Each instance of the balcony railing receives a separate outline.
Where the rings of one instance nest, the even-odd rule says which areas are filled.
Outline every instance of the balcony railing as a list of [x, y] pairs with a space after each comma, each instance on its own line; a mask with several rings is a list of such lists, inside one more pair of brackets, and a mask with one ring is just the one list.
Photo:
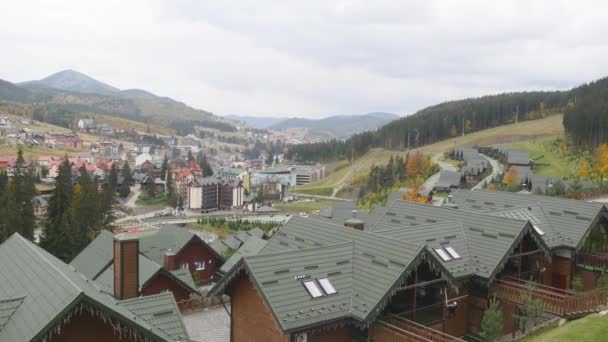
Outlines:
[[422, 337], [430, 341], [444, 342], [455, 341], [464, 341], [456, 337], [449, 335], [437, 330], [430, 328], [426, 326], [404, 318], [396, 315], [390, 315], [388, 319], [389, 323], [399, 328], [417, 335]]
[[591, 270], [601, 270], [608, 269], [608, 255], [604, 253], [579, 253], [576, 257], [576, 264], [582, 266]]
[[391, 315], [388, 319], [388, 321], [378, 321], [370, 327], [369, 332], [370, 341], [377, 342], [464, 342], [462, 339], [452, 336], [394, 315]]
[[[544, 304], [544, 311], [561, 316], [576, 316], [591, 313], [597, 311], [600, 306], [608, 304], [608, 289], [599, 289], [577, 293], [560, 289], [553, 288], [543, 285], [536, 284], [532, 291], [532, 298], [541, 300]], [[511, 301], [519, 304], [523, 304], [523, 295], [529, 290], [525, 283], [497, 280], [491, 292], [498, 298]]]

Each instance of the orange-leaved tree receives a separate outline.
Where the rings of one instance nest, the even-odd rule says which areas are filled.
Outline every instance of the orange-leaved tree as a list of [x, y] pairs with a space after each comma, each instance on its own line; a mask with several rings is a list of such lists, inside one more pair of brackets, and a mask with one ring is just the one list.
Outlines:
[[504, 184], [509, 185], [514, 185], [518, 183], [518, 168], [515, 166], [511, 166], [508, 170], [504, 177], [503, 182]]
[[411, 187], [401, 198], [402, 200], [410, 202], [423, 203], [428, 203], [428, 198], [425, 196], [418, 195], [419, 187]]

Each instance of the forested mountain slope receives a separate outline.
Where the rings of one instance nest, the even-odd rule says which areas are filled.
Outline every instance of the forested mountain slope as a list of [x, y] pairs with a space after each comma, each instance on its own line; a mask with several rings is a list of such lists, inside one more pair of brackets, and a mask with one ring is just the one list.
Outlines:
[[413, 148], [430, 144], [466, 133], [478, 131], [511, 123], [536, 119], [565, 111], [564, 128], [572, 142], [594, 146], [603, 142], [608, 142], [608, 79], [604, 78], [598, 81], [583, 85], [568, 91], [544, 91], [508, 93], [447, 102], [429, 107], [390, 123], [373, 132], [366, 132], [354, 135], [344, 142], [335, 140], [323, 143], [307, 144], [289, 146], [287, 157], [299, 161], [323, 161], [360, 156], [373, 147], [382, 147], [392, 149], [404, 148], [409, 146]]

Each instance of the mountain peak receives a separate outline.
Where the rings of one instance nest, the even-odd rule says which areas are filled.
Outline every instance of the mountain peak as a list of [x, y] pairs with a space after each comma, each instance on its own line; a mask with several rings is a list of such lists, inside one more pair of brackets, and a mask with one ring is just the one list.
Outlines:
[[118, 89], [97, 80], [89, 76], [75, 70], [67, 69], [53, 74], [43, 79], [35, 82], [50, 87], [68, 91], [84, 93], [109, 94], [119, 91]]

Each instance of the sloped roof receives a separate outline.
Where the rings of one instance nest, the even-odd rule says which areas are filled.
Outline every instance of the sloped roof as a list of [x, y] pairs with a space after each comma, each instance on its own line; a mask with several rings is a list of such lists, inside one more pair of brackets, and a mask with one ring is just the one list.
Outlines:
[[507, 150], [506, 152], [507, 160], [507, 164], [523, 165], [527, 165], [530, 164], [530, 157], [528, 153], [524, 151], [516, 150]]
[[459, 208], [484, 212], [491, 214], [496, 211], [523, 206], [537, 207], [541, 208], [546, 219], [553, 229], [560, 241], [548, 241], [549, 245], [556, 246], [560, 245], [573, 248], [580, 248], [586, 235], [593, 223], [606, 209], [602, 203], [595, 203], [557, 197], [528, 194], [520, 194], [502, 191], [476, 190], [470, 191], [460, 190], [453, 193], [453, 199]]
[[[359, 325], [366, 326], [380, 313], [398, 287], [402, 286], [407, 276], [421, 261], [429, 262], [432, 268], [441, 272], [443, 278], [451, 281], [451, 277], [434, 256], [427, 251], [424, 247], [393, 239], [307, 218], [294, 217], [277, 232], [258, 255], [244, 257], [237, 264], [212, 290], [211, 294], [221, 293], [227, 285], [241, 270], [245, 270], [253, 279], [258, 289], [267, 302], [277, 322], [285, 332], [342, 319], [354, 319]], [[316, 298], [312, 298], [303, 286], [303, 281], [300, 277], [310, 280], [328, 278], [338, 293]]]
[[502, 217], [456, 209], [402, 201], [397, 201], [390, 207], [385, 215], [374, 228], [372, 232], [381, 235], [386, 235], [415, 243], [428, 245], [431, 250], [447, 243], [457, 246], [456, 250], [462, 256], [462, 260], [441, 261], [448, 270], [456, 277], [474, 275], [490, 279], [501, 269], [502, 263], [525, 234], [530, 234], [548, 254], [548, 248], [541, 237], [527, 221]]
[[242, 257], [256, 255], [265, 247], [267, 241], [254, 236], [252, 236], [229, 258], [224, 263], [220, 268], [220, 272], [227, 273]]
[[[0, 331], [0, 341], [26, 341], [42, 339], [51, 329], [55, 327], [68, 312], [84, 301], [108, 313], [150, 338], [155, 340], [176, 341], [160, 327], [150, 324], [126, 308], [117, 304], [114, 298], [100, 291], [98, 287], [83, 274], [76, 272], [73, 268], [19, 235], [14, 234], [0, 246], [0, 260], [12, 260], [3, 264], [0, 270], [0, 298], [7, 299], [23, 297], [22, 301]], [[175, 316], [176, 312], [170, 314]]]
[[[80, 253], [73, 260], [70, 265], [90, 279], [97, 283], [101, 290], [109, 294], [113, 294], [114, 279], [113, 258], [114, 260], [113, 247], [114, 236], [109, 231], [103, 230], [95, 240], [94, 240]], [[141, 251], [142, 241], [146, 238], [140, 237], [140, 253], [138, 258], [139, 270], [139, 283], [140, 289], [144, 286], [159, 272], [165, 272], [162, 266], [165, 263], [161, 256], [160, 264], [151, 259]], [[187, 276], [181, 274], [177, 275], [172, 273], [171, 275], [167, 272], [169, 276], [174, 278], [190, 291], [194, 293], [198, 293], [197, 287], [195, 286], [191, 275]], [[155, 247], [152, 251], [157, 251]], [[181, 232], [185, 229], [179, 229]], [[162, 240], [156, 240], [157, 243]], [[170, 245], [175, 247], [175, 244]]]
[[462, 173], [448, 170], [442, 170], [441, 169], [439, 178], [437, 182], [436, 187], [444, 188], [448, 188], [455, 187], [459, 186], [461, 182], [461, 174]]
[[[206, 243], [196, 235], [184, 228], [170, 225], [165, 225], [155, 234], [143, 237], [139, 239], [140, 252], [153, 261], [161, 265], [164, 263], [164, 254], [169, 250], [176, 254], [177, 254], [194, 238], [199, 239], [202, 243], [206, 245]], [[211, 247], [211, 251], [215, 252]], [[221, 258], [218, 254], [217, 256]]]
[[103, 270], [106, 267], [113, 261], [113, 250], [112, 246], [113, 242], [113, 234], [106, 230], [101, 230], [100, 234], [81, 252], [70, 262], [70, 264], [89, 279], [95, 279]]
[[364, 212], [360, 210], [357, 206], [355, 202], [335, 202], [332, 207], [324, 208], [324, 210], [321, 210], [319, 216], [327, 218], [332, 220], [336, 224], [343, 225], [345, 221], [353, 218], [353, 211], [356, 211], [355, 215], [357, 219], [362, 220], [366, 226], [370, 226], [374, 224], [379, 219], [380, 215], [378, 214], [381, 210], [375, 210], [369, 213]]
[[173, 296], [170, 292], [164, 292], [159, 294], [135, 298], [118, 302], [118, 305], [124, 307], [152, 326], [158, 327], [175, 341], [189, 341], [188, 334]]
[[24, 297], [19, 297], [15, 298], [0, 299], [0, 332], [6, 324], [11, 318], [15, 312], [19, 307], [23, 301]]
[[[144, 256], [140, 255], [138, 260], [139, 262], [139, 284], [140, 288], [137, 290], [141, 290], [141, 287], [149, 281], [162, 267], [154, 262], [148, 259]], [[113, 263], [109, 263], [111, 264], [103, 270], [98, 277], [92, 279], [100, 286], [102, 290], [109, 294], [113, 294], [114, 288], [114, 270]], [[75, 268], [79, 271], [81, 269]]]
[[[485, 212], [489, 214], [503, 215], [505, 209], [512, 209], [523, 206], [537, 207], [541, 208], [544, 215], [544, 219], [551, 227], [555, 234], [547, 234], [542, 238], [550, 238], [557, 237], [559, 241], [547, 241], [547, 245], [554, 246], [560, 245], [573, 248], [580, 248], [586, 235], [594, 222], [605, 209], [604, 204], [555, 197], [530, 194], [520, 194], [507, 192], [484, 190], [457, 190], [452, 193], [454, 202], [462, 209], [469, 211]], [[538, 219], [542, 221], [543, 217], [538, 215]]]

